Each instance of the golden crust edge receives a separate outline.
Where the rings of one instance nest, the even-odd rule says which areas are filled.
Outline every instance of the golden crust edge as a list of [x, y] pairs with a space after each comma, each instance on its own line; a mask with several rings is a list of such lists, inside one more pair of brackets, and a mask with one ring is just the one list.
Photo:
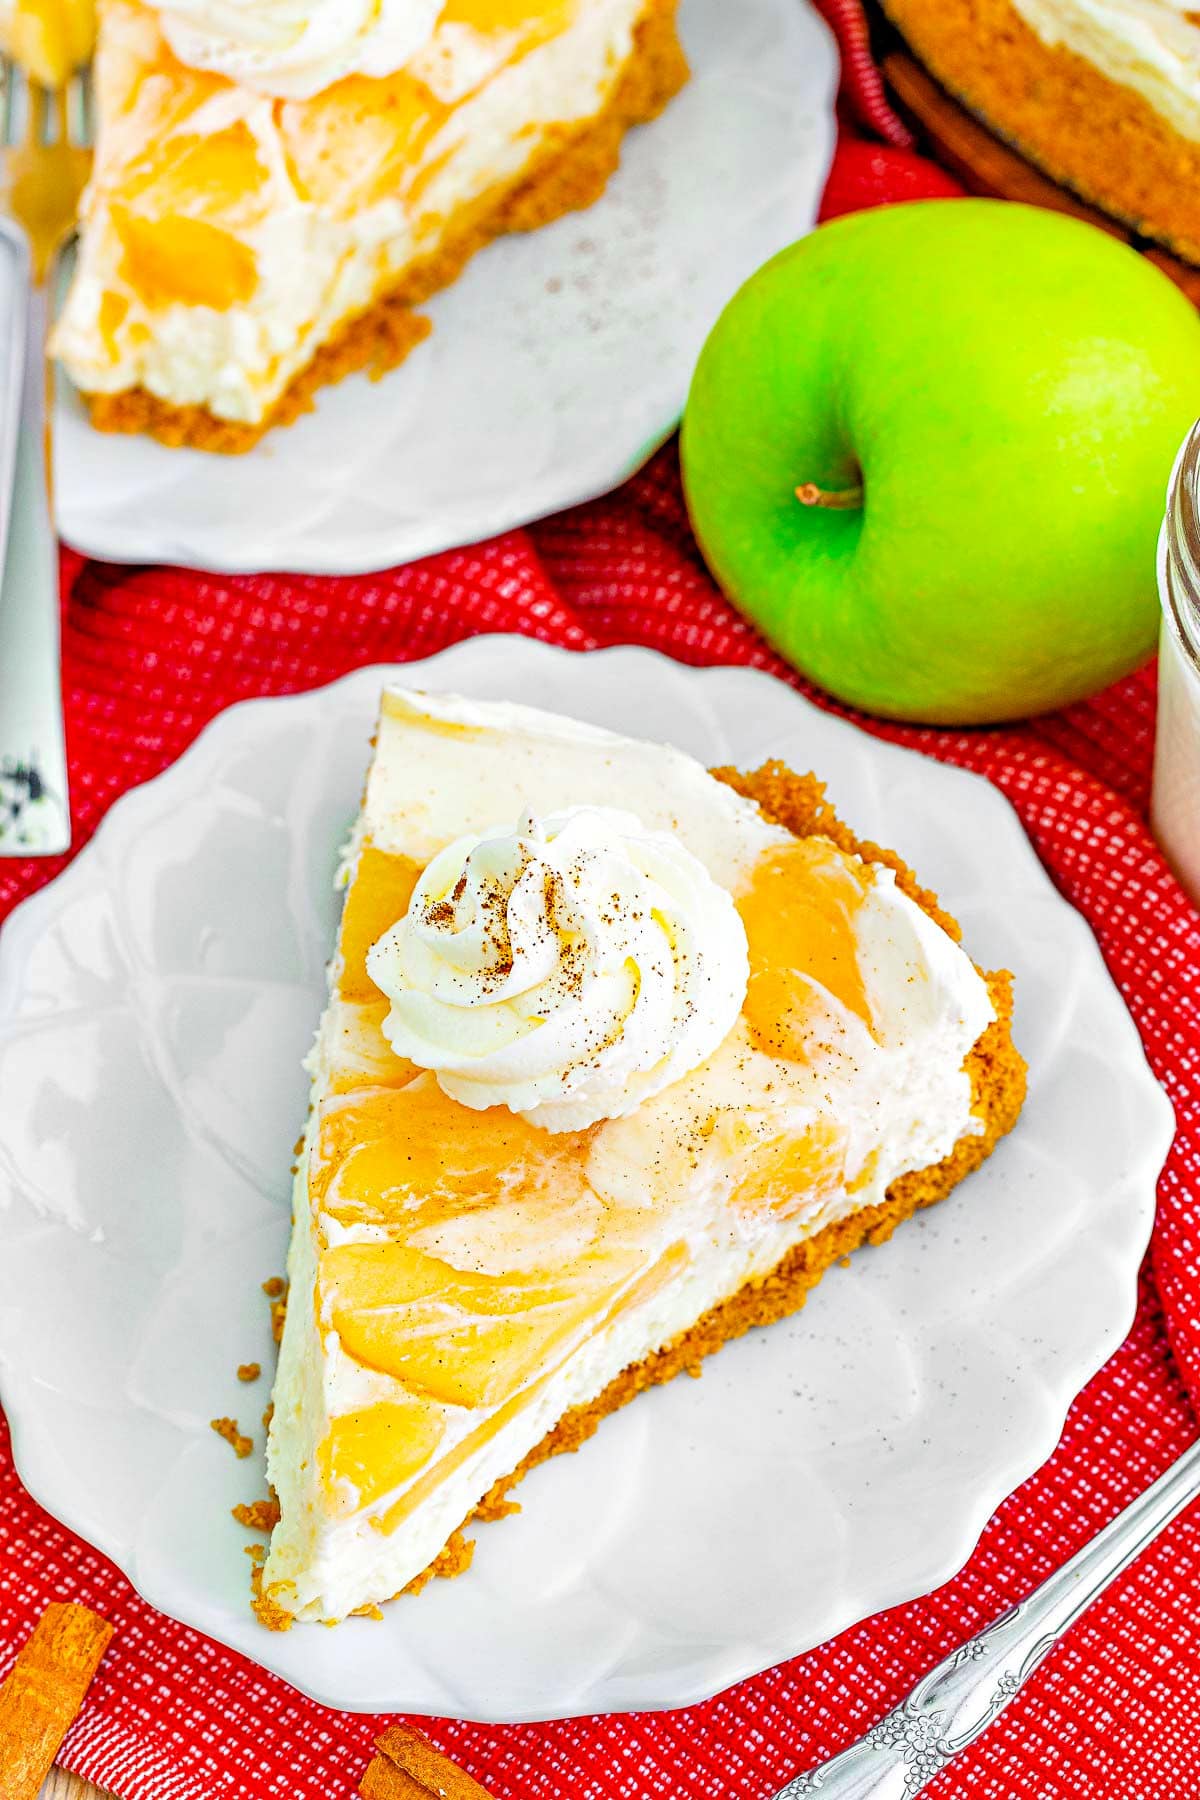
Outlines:
[[1193, 262], [1200, 261], [1200, 142], [1187, 139], [1136, 90], [1120, 85], [1073, 50], [1044, 43], [1008, 0], [881, 0], [884, 11], [937, 82], [1043, 172], [1138, 233], [1161, 242]]
[[[1026, 1065], [1012, 1039], [1012, 976], [1006, 971], [984, 973], [997, 1016], [972, 1049], [965, 1065], [972, 1084], [972, 1113], [984, 1124], [982, 1133], [963, 1137], [942, 1163], [900, 1177], [888, 1190], [885, 1201], [837, 1221], [789, 1252], [769, 1275], [755, 1280], [701, 1316], [694, 1326], [667, 1345], [622, 1371], [591, 1404], [570, 1410], [511, 1473], [497, 1480], [432, 1562], [401, 1591], [417, 1595], [433, 1578], [455, 1578], [471, 1565], [475, 1542], [464, 1534], [471, 1523], [496, 1521], [519, 1508], [508, 1496], [527, 1474], [554, 1456], [579, 1450], [605, 1419], [647, 1389], [686, 1373], [699, 1375], [703, 1360], [754, 1327], [771, 1324], [800, 1310], [826, 1270], [865, 1244], [880, 1244], [917, 1211], [936, 1204], [985, 1161], [1018, 1118], [1026, 1092]], [[711, 773], [759, 806], [764, 815], [801, 837], [820, 834], [867, 862], [892, 868], [899, 887], [958, 942], [962, 938], [959, 925], [895, 852], [857, 837], [838, 817], [815, 775], [798, 775], [776, 760], [748, 774], [721, 767]], [[293, 1617], [270, 1596], [255, 1592], [254, 1609], [268, 1629], [288, 1629]]]
[[461, 212], [439, 250], [407, 270], [365, 310], [344, 323], [334, 338], [320, 346], [259, 424], [240, 424], [219, 418], [203, 405], [172, 405], [139, 386], [111, 394], [84, 393], [93, 428], [109, 434], [147, 434], [167, 446], [234, 455], [252, 450], [271, 429], [288, 425], [313, 408], [318, 391], [364, 369], [375, 379], [399, 366], [432, 331], [431, 323], [414, 309], [454, 282], [478, 252], [501, 235], [535, 230], [570, 212], [588, 208], [600, 198], [619, 164], [625, 132], [658, 116], [687, 80], [689, 71], [675, 24], [678, 0], [652, 0], [636, 29], [634, 49], [610, 99], [600, 113], [580, 127], [562, 127], [517, 181], [492, 190]]

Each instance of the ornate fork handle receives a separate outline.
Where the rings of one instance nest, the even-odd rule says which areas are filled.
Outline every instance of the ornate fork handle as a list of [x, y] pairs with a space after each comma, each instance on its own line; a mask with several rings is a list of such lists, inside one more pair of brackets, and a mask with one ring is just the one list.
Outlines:
[[960, 1751], [974, 1741], [994, 1720], [1076, 1620], [1131, 1562], [1200, 1494], [1200, 1447], [1198, 1443], [1046, 1582], [937, 1666], [915, 1687], [909, 1697], [847, 1750], [788, 1783], [774, 1800], [819, 1796], [819, 1800], [905, 1800], [919, 1793]]

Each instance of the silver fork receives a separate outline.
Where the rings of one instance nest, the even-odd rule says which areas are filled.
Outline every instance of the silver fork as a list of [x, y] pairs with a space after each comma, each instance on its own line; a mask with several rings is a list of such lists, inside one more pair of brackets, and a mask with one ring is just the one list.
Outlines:
[[845, 1751], [791, 1780], [774, 1798], [780, 1800], [911, 1800], [994, 1721], [1081, 1615], [1115, 1580], [1200, 1494], [1200, 1442], [1186, 1451], [1168, 1470], [1069, 1561], [1026, 1598], [945, 1659], [913, 1689], [907, 1699]]
[[0, 556], [0, 858], [54, 855], [70, 847], [70, 820], [62, 710], [57, 547], [50, 496], [49, 367], [46, 356], [51, 288], [59, 253], [73, 230], [78, 197], [86, 176], [92, 124], [90, 82], [86, 72], [73, 77], [66, 89], [50, 91], [29, 82], [14, 63], [0, 58], [0, 145], [3, 149], [0, 228]]

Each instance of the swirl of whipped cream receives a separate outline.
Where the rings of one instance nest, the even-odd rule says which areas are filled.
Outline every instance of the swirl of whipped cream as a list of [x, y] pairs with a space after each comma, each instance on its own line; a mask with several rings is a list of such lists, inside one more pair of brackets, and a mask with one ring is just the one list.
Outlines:
[[404, 918], [371, 947], [369, 974], [392, 1003], [383, 1030], [397, 1053], [433, 1073], [446, 1094], [477, 1110], [500, 1104], [551, 1131], [581, 1129], [603, 1119], [623, 1116], [703, 1062], [727, 1035], [740, 1011], [749, 977], [745, 928], [730, 896], [673, 835], [648, 831], [632, 813], [604, 807], [578, 807], [541, 820], [527, 814], [515, 828], [497, 828], [453, 842], [425, 870]]
[[177, 58], [191, 67], [219, 74], [266, 96], [305, 100], [352, 73], [380, 78], [398, 71], [429, 44], [445, 0], [159, 0], [158, 8], [165, 37]]

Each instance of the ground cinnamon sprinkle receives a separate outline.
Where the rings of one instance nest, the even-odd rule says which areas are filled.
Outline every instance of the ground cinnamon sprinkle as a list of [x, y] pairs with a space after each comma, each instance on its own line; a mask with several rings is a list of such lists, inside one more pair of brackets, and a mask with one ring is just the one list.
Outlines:
[[114, 1631], [111, 1624], [83, 1605], [54, 1602], [46, 1607], [0, 1689], [0, 1800], [36, 1800], [61, 1744], [77, 1714]]
[[408, 1726], [394, 1724], [376, 1740], [376, 1754], [361, 1780], [358, 1791], [364, 1800], [492, 1800], [487, 1790], [435, 1747], [423, 1734]]
[[229, 1416], [210, 1420], [211, 1429], [234, 1449], [236, 1455], [241, 1459], [247, 1458], [253, 1450], [253, 1441], [251, 1437], [241, 1433], [237, 1421]]
[[240, 1382], [250, 1383], [258, 1379], [261, 1374], [261, 1365], [257, 1362], [250, 1362], [239, 1365], [237, 1369], [237, 1376]]

